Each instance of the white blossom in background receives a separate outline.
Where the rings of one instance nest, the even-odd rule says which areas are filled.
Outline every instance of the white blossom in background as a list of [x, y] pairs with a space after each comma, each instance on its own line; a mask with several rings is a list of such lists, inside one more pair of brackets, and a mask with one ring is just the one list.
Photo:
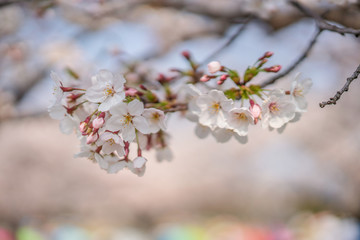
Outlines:
[[106, 170], [108, 169], [110, 164], [113, 164], [119, 161], [120, 160], [118, 156], [114, 155], [102, 155], [98, 153], [94, 153], [96, 154], [94, 155], [97, 162], [102, 169]]
[[275, 128], [279, 128], [283, 126], [283, 125], [291, 120], [295, 117], [296, 105], [291, 101], [291, 97], [285, 95], [284, 91], [280, 90], [275, 90], [270, 93], [269, 98], [264, 101], [262, 108], [263, 113], [262, 126], [265, 128], [269, 127]]
[[294, 100], [297, 109], [296, 110], [300, 112], [305, 112], [307, 108], [307, 102], [305, 98], [305, 96], [309, 91], [313, 84], [311, 79], [310, 78], [300, 79], [301, 75], [300, 73], [297, 73], [291, 87], [291, 94]]
[[125, 79], [120, 75], [113, 75], [110, 71], [106, 70], [101, 70], [95, 77], [95, 84], [86, 91], [86, 97], [88, 101], [95, 103], [99, 103], [99, 111], [108, 111], [112, 107], [121, 102], [125, 99], [125, 94], [124, 87]]
[[56, 73], [52, 71], [50, 75], [50, 76], [54, 83], [53, 90], [53, 95], [54, 97], [50, 106], [51, 107], [61, 102], [63, 98], [64, 94], [63, 90], [61, 89], [62, 85], [62, 80], [60, 76]]
[[144, 111], [144, 104], [136, 99], [127, 104], [122, 102], [113, 107], [110, 111], [112, 115], [107, 122], [106, 128], [111, 131], [120, 131], [122, 135], [124, 141], [131, 142], [135, 139], [136, 135], [135, 130], [136, 129], [142, 133], [147, 134], [149, 133], [149, 125], [146, 119], [142, 115]]
[[132, 172], [140, 177], [144, 175], [146, 168], [146, 164], [147, 160], [143, 157], [140, 156], [136, 157], [128, 167]]
[[131, 162], [128, 162], [124, 160], [120, 160], [122, 161], [118, 161], [109, 163], [107, 170], [108, 173], [113, 174], [114, 174], [125, 168], [129, 168], [129, 167], [131, 164]]
[[227, 126], [226, 120], [226, 116], [227, 112], [231, 109], [233, 105], [233, 101], [227, 98], [222, 91], [216, 90], [211, 90], [208, 94], [204, 94], [198, 97], [196, 103], [200, 109], [200, 113], [198, 113], [199, 119], [199, 123], [205, 126], [209, 126], [212, 131], [216, 128], [223, 128]]

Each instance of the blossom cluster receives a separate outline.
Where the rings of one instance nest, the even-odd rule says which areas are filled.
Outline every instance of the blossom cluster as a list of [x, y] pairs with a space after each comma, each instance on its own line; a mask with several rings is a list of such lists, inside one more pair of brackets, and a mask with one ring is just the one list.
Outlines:
[[[258, 85], [252, 84], [252, 80], [261, 72], [272, 73], [282, 70], [280, 65], [264, 67], [273, 53], [267, 52], [257, 60], [253, 66], [247, 68], [242, 76], [235, 70], [222, 66], [220, 62], [216, 61], [208, 63], [208, 70], [209, 74], [205, 74], [193, 60], [189, 52], [182, 52], [190, 66], [190, 70], [171, 69], [176, 75], [168, 77], [160, 73], [157, 79], [158, 90], [162, 89], [164, 94], [160, 96], [159, 92], [142, 84], [136, 87], [130, 87], [125, 78], [119, 74], [114, 74], [107, 70], [102, 70], [87, 80], [81, 79], [72, 69], [67, 69], [72, 81], [65, 81], [56, 73], [51, 73], [51, 77], [54, 82], [54, 99], [48, 110], [51, 117], [60, 121], [61, 132], [69, 134], [75, 131], [81, 142], [81, 150], [75, 157], [85, 157], [99, 164], [100, 167], [110, 173], [116, 173], [123, 169], [128, 169], [139, 176], [144, 174], [147, 160], [143, 155], [143, 151], [155, 149], [158, 161], [171, 160], [172, 156], [166, 131], [166, 117], [173, 112], [183, 112], [187, 119], [197, 123], [195, 133], [200, 138], [204, 138], [211, 133], [218, 142], [226, 142], [234, 136], [240, 143], [247, 143], [249, 125], [255, 125], [260, 124], [264, 128], [283, 130], [288, 123], [297, 121], [306, 110], [307, 104], [305, 97], [313, 83], [310, 78], [303, 79], [297, 74], [289, 90], [277, 89], [270, 90]], [[172, 83], [182, 79], [187, 79], [187, 83], [176, 92], [172, 89]], [[130, 145], [137, 145], [136, 156], [130, 159]], [[224, 90], [219, 87], [227, 81], [232, 86]], [[217, 87], [211, 87], [207, 84], [212, 80], [216, 80]]]
[[[247, 143], [247, 138], [249, 125], [255, 125], [261, 122], [262, 128], [277, 129], [281, 132], [289, 122], [294, 122], [298, 120], [302, 113], [306, 111], [307, 105], [305, 97], [312, 85], [312, 81], [308, 78], [302, 79], [299, 72], [294, 79], [290, 90], [284, 90], [279, 88], [272, 90], [262, 90], [261, 93], [257, 93], [254, 97], [249, 96], [247, 100], [242, 99], [238, 101], [234, 99], [227, 97], [223, 91], [213, 89], [207, 92], [203, 93], [193, 85], [189, 85], [186, 89], [191, 99], [189, 102], [189, 111], [188, 118], [193, 121], [198, 122], [195, 131], [197, 136], [203, 138], [212, 133], [218, 142], [225, 142], [229, 140], [234, 136], [240, 143]], [[212, 62], [209, 66], [210, 73], [213, 63]]]
[[[76, 86], [76, 81], [73, 81], [72, 86], [63, 86], [63, 82], [59, 75], [53, 72], [51, 76], [55, 84], [54, 91], [54, 100], [48, 109], [51, 117], [60, 121], [60, 128], [62, 132], [68, 134], [75, 130], [81, 142], [81, 152], [75, 155], [78, 157], [86, 157], [98, 163], [100, 167], [110, 173], [116, 173], [125, 168], [140, 176], [144, 174], [146, 166], [147, 159], [142, 156], [142, 151], [154, 148], [160, 152], [157, 156], [159, 160], [166, 159], [171, 160], [171, 153], [167, 146], [165, 130], [166, 130], [166, 124], [165, 113], [161, 110], [149, 107], [145, 108], [144, 103], [134, 96], [135, 89], [126, 88], [124, 85], [126, 81], [121, 75], [116, 75], [106, 70], [102, 70], [91, 78], [91, 85], [87, 89]], [[137, 144], [137, 157], [132, 160], [129, 159], [130, 145], [133, 141]], [[85, 85], [82, 81], [81, 84]]]

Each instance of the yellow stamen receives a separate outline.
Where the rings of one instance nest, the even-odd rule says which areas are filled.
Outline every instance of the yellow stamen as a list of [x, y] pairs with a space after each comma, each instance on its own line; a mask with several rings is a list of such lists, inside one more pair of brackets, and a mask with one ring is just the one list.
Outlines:
[[239, 120], [247, 120], [248, 119], [245, 113], [236, 113], [238, 121]]
[[270, 104], [269, 107], [270, 112], [275, 112], [279, 111], [278, 105], [274, 102]]
[[220, 109], [220, 104], [218, 102], [214, 102], [212, 106], [210, 107], [214, 109], [212, 110], [216, 113], [218, 113]]

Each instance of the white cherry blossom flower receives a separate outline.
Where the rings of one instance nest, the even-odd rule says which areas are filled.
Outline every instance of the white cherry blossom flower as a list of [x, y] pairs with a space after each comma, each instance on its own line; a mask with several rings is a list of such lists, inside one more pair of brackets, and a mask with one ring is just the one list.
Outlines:
[[144, 107], [143, 103], [136, 99], [128, 103], [121, 103], [112, 108], [110, 111], [112, 115], [107, 122], [106, 128], [111, 131], [119, 131], [120, 129], [124, 141], [131, 142], [136, 138], [135, 128], [142, 133], [147, 134], [149, 133], [149, 127], [148, 123], [145, 118], [140, 115], [144, 112]]
[[98, 106], [99, 111], [107, 111], [113, 106], [123, 101], [125, 98], [124, 86], [125, 80], [122, 76], [118, 75], [114, 75], [109, 71], [105, 70], [101, 70], [95, 77], [95, 84], [86, 91], [86, 97], [88, 101], [95, 103], [100, 103], [99, 108]]
[[271, 94], [269, 98], [265, 100], [263, 106], [262, 105], [263, 115], [262, 125], [265, 129], [266, 127], [279, 128], [283, 126], [283, 125], [293, 119], [295, 117], [296, 105], [292, 102], [290, 97], [285, 95], [283, 91], [279, 90], [274, 90]]
[[254, 118], [251, 112], [246, 108], [235, 108], [231, 110], [230, 109], [227, 120], [230, 129], [234, 130], [234, 132], [241, 136], [245, 136], [248, 132], [248, 128], [249, 124], [253, 124], [254, 122]]
[[307, 102], [305, 98], [305, 93], [306, 95], [309, 91], [312, 85], [312, 81], [310, 78], [302, 79], [300, 81], [300, 73], [297, 73], [294, 80], [292, 84], [291, 90], [291, 94], [293, 97], [294, 101], [296, 105], [297, 111], [301, 112], [305, 112], [307, 107]]
[[80, 158], [85, 157], [95, 162], [95, 155], [97, 147], [96, 145], [92, 145], [86, 144], [86, 138], [82, 137], [81, 142], [80, 148], [80, 152], [74, 155], [75, 158]]
[[115, 155], [100, 155], [99, 153], [95, 153], [95, 158], [99, 165], [102, 169], [106, 170], [108, 169], [110, 164], [113, 164], [119, 161], [121, 159]]
[[208, 94], [204, 94], [198, 97], [197, 101], [197, 105], [200, 109], [199, 118], [199, 123], [205, 126], [209, 126], [212, 131], [216, 128], [223, 128], [227, 126], [226, 120], [226, 116], [227, 112], [231, 109], [233, 105], [233, 101], [227, 98], [222, 91], [216, 90], [211, 90]]
[[117, 173], [118, 172], [126, 167], [130, 166], [131, 163], [124, 160], [120, 160], [122, 161], [118, 161], [109, 163], [107, 170], [108, 173], [113, 174]]
[[51, 118], [56, 120], [60, 120], [64, 119], [67, 115], [67, 111], [65, 107], [60, 103], [62, 102], [57, 102], [59, 103], [55, 103], [51, 106], [48, 109], [49, 114]]
[[120, 136], [117, 134], [110, 132], [105, 132], [100, 135], [99, 140], [95, 143], [99, 146], [102, 146], [102, 150], [104, 154], [108, 154], [112, 153], [116, 151], [117, 152], [119, 156], [124, 156], [124, 143]]
[[54, 99], [49, 107], [49, 108], [53, 106], [58, 103], [60, 103], [63, 97], [64, 93], [62, 89], [61, 90], [62, 85], [62, 81], [59, 75], [56, 73], [52, 71], [50, 75], [50, 76], [54, 83], [53, 91]]
[[143, 116], [147, 119], [149, 126], [149, 132], [151, 133], [155, 133], [159, 131], [160, 129], [164, 131], [166, 130], [165, 119], [165, 115], [163, 111], [153, 108], [147, 108], [149, 109], [145, 109], [142, 115]]
[[144, 175], [146, 168], [146, 164], [147, 160], [143, 157], [139, 156], [132, 161], [132, 165], [129, 165], [128, 167], [132, 172], [140, 177]]

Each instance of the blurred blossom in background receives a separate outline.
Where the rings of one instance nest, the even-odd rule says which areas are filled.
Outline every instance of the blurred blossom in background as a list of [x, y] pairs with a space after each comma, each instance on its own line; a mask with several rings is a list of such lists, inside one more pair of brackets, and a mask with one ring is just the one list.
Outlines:
[[[249, 23], [243, 33], [227, 48], [209, 61], [218, 60], [223, 64], [242, 72], [267, 50], [275, 53], [271, 61], [286, 68], [299, 56], [315, 32], [314, 21], [297, 17], [285, 1], [211, 0], [179, 1], [163, 6], [161, 1], [151, 4], [143, 4], [139, 1], [58, 0], [54, 1], [0, 1], [0, 240], [67, 240], [78, 239], [143, 240], [147, 239], [166, 240], [219, 240], [228, 239], [261, 240], [360, 239], [360, 176], [360, 126], [357, 120], [360, 116], [359, 83], [355, 81], [348, 93], [343, 96], [336, 106], [320, 109], [317, 104], [333, 95], [360, 63], [359, 40], [354, 37], [325, 32], [309, 56], [296, 70], [313, 79], [314, 85], [308, 96], [309, 109], [297, 123], [289, 125], [282, 134], [253, 127], [249, 132], [249, 142], [243, 145], [234, 140], [224, 144], [218, 143], [213, 138], [199, 139], [194, 132], [195, 124], [174, 113], [169, 120], [170, 144], [174, 157], [171, 162], [156, 163], [154, 151], [149, 154], [146, 174], [141, 179], [127, 171], [111, 176], [86, 159], [74, 159], [73, 155], [79, 151], [79, 143], [74, 135], [61, 135], [57, 122], [48, 117], [46, 108], [49, 104], [52, 90], [51, 71], [57, 71], [64, 79], [69, 78], [69, 70], [87, 79], [103, 68], [124, 74], [128, 82], [154, 81], [159, 73], [168, 73], [170, 67], [185, 68], [186, 64], [180, 53], [187, 49], [199, 63], [204, 60], [234, 34], [240, 24], [211, 16], [253, 13], [260, 18]], [[344, 9], [352, 1], [331, 1], [302, 0], [304, 4], [321, 9]], [[357, 28], [359, 12], [351, 12], [352, 23], [345, 14], [343, 20]], [[289, 89], [295, 71], [276, 84]], [[268, 76], [259, 74], [259, 82]]]

